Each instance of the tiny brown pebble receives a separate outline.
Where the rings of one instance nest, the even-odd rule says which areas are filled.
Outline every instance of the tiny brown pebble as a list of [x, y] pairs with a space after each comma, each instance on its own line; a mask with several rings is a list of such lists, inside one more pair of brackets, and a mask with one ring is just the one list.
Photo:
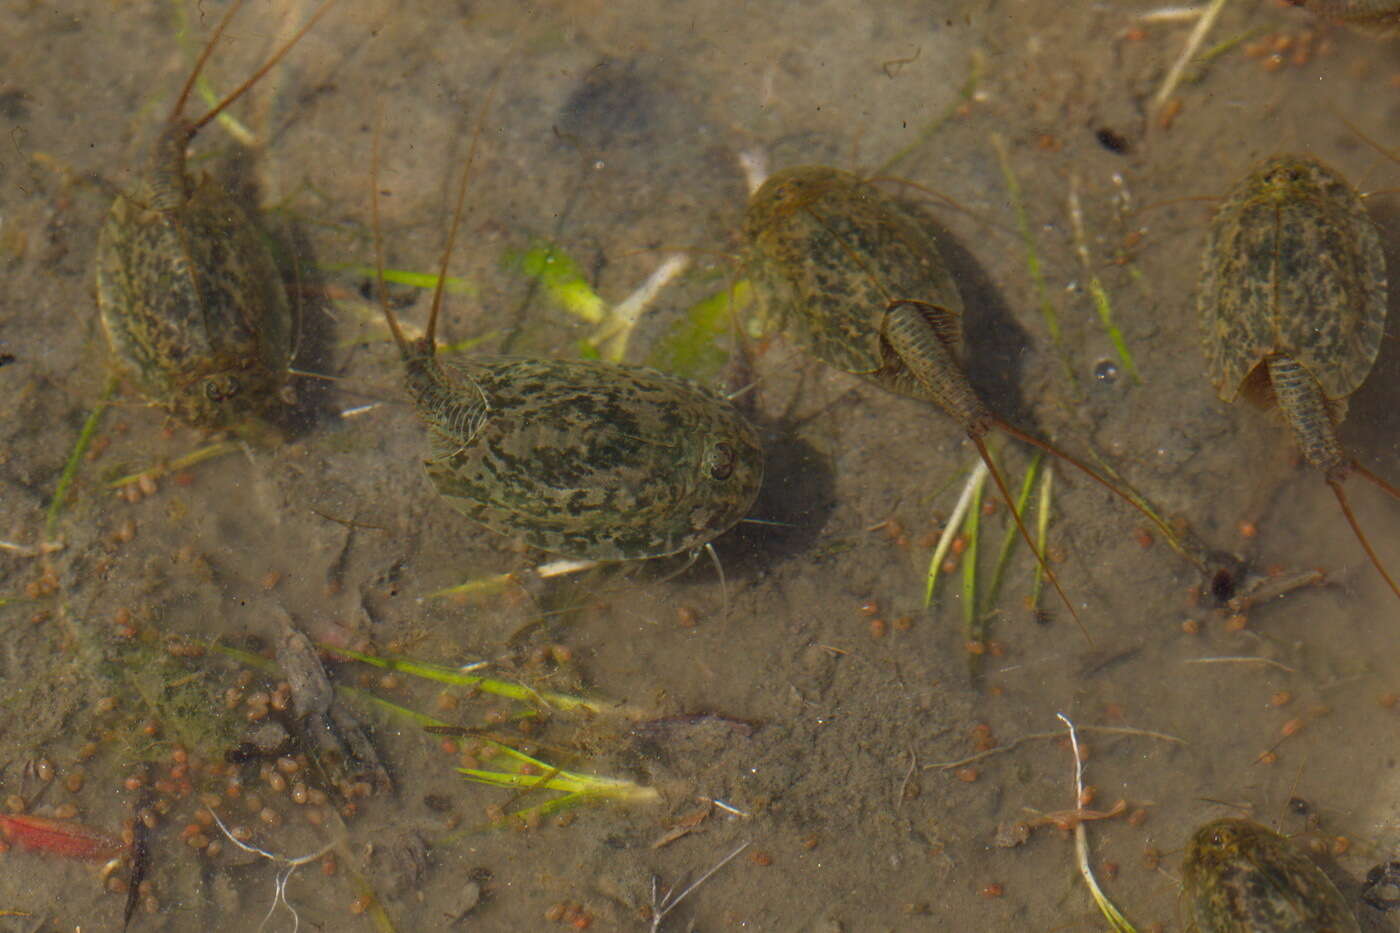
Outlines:
[[1143, 856], [1144, 866], [1150, 870], [1154, 870], [1159, 866], [1162, 856], [1161, 851], [1151, 846], [1145, 846], [1143, 852]]
[[545, 912], [544, 917], [548, 922], [555, 923], [561, 923], [568, 909], [568, 905], [561, 902], [551, 905]]
[[267, 825], [275, 827], [281, 825], [283, 821], [281, 814], [269, 807], [264, 807], [258, 814], [260, 820]]
[[76, 805], [70, 802], [59, 805], [54, 809], [53, 814], [56, 819], [65, 820], [70, 820], [76, 817], [78, 813]]
[[127, 503], [132, 505], [139, 504], [142, 498], [142, 493], [136, 484], [130, 484], [123, 487], [119, 494]]
[[1305, 725], [1305, 721], [1301, 718], [1295, 718], [1284, 723], [1280, 730], [1280, 734], [1284, 737], [1289, 737], [1294, 735], [1301, 731]]
[[401, 686], [402, 680], [396, 674], [390, 673], [385, 675], [380, 678], [379, 685], [382, 689], [391, 690], [396, 689]]
[[550, 645], [549, 652], [550, 656], [556, 665], [565, 665], [569, 663], [573, 660], [573, 651], [567, 646], [560, 644]]
[[1097, 795], [1097, 787], [1092, 785], [1083, 787], [1079, 795], [1079, 805], [1082, 807], [1088, 807], [1093, 803]]
[[869, 620], [868, 625], [870, 636], [875, 639], [879, 639], [884, 638], [887, 633], [887, 623], [882, 618], [873, 618]]
[[1275, 752], [1271, 751], [1267, 751], [1260, 754], [1256, 760], [1256, 763], [1266, 765], [1271, 765], [1277, 762], [1277, 756]]
[[153, 830], [159, 825], [158, 817], [152, 809], [144, 808], [139, 811], [138, 817], [143, 825], [148, 829]]
[[35, 773], [40, 781], [47, 782], [51, 781], [55, 776], [55, 770], [53, 765], [47, 758], [40, 758], [35, 765]]
[[901, 632], [906, 632], [913, 628], [913, 617], [908, 615], [903, 615], [896, 618], [892, 624], [895, 630]]
[[335, 853], [326, 853], [321, 860], [321, 866], [322, 874], [328, 877], [336, 875], [338, 865]]
[[372, 904], [372, 898], [368, 895], [361, 895], [352, 901], [350, 908], [351, 914], [360, 915], [366, 913]]
[[1400, 694], [1393, 692], [1387, 692], [1378, 697], [1378, 704], [1383, 708], [1390, 709], [1395, 707], [1400, 701]]
[[1244, 630], [1248, 621], [1246, 615], [1241, 613], [1233, 615], [1227, 619], [1224, 625], [1224, 630], [1228, 632], [1238, 632]]
[[213, 858], [219, 857], [223, 850], [223, 843], [217, 839], [212, 839], [204, 849], [206, 856]]
[[159, 913], [160, 909], [160, 905], [158, 899], [153, 895], [147, 894], [142, 899], [142, 906], [145, 912], [152, 915]]
[[1111, 861], [1103, 861], [1101, 868], [1102, 874], [1106, 879], [1111, 881], [1117, 878], [1119, 871], [1119, 867], [1118, 863]]
[[1153, 546], [1154, 540], [1152, 535], [1145, 527], [1138, 527], [1134, 529], [1133, 536], [1135, 541], [1140, 548], [1145, 550]]
[[991, 883], [984, 886], [979, 892], [982, 897], [987, 898], [998, 898], [1004, 895], [1004, 888], [1002, 884], [998, 883]]
[[800, 843], [804, 848], [809, 850], [814, 849], [821, 843], [821, 837], [817, 834], [812, 834], [803, 837]]
[[308, 789], [304, 783], [299, 781], [292, 785], [291, 792], [291, 798], [293, 802], [299, 805], [305, 805], [309, 798]]
[[1131, 811], [1127, 817], [1127, 821], [1128, 825], [1136, 827], [1141, 825], [1146, 822], [1149, 812], [1146, 808], [1139, 808]]
[[875, 616], [879, 614], [879, 605], [877, 601], [872, 598], [861, 603], [858, 609], [859, 614], [869, 617]]
[[771, 854], [765, 851], [760, 850], [752, 853], [749, 860], [755, 865], [761, 867], [766, 867], [771, 865], [773, 860]]
[[972, 783], [977, 781], [980, 777], [980, 773], [978, 769], [974, 767], [966, 767], [957, 770], [955, 773], [957, 778], [964, 783]]
[[94, 742], [85, 742], [79, 748], [76, 757], [80, 760], [87, 760], [94, 756], [98, 750], [98, 745]]
[[274, 571], [270, 571], [261, 578], [261, 584], [264, 590], [272, 590], [277, 586], [281, 579], [281, 573]]
[[144, 786], [145, 782], [143, 777], [139, 775], [131, 775], [124, 779], [123, 784], [126, 790], [131, 791], [139, 790]]
[[985, 642], [973, 640], [966, 642], [965, 646], [967, 653], [975, 656], [984, 654], [987, 650], [987, 646]]
[[1006, 646], [1001, 642], [995, 640], [987, 642], [987, 651], [992, 657], [999, 658], [1003, 657], [1006, 653]]
[[683, 606], [676, 609], [676, 616], [678, 625], [684, 628], [692, 628], [698, 623], [698, 616], [696, 610], [687, 606]]
[[137, 529], [136, 523], [131, 519], [127, 517], [118, 527], [112, 536], [117, 542], [126, 543], [134, 539]]
[[959, 556], [966, 550], [967, 544], [967, 539], [963, 534], [957, 534], [951, 542], [950, 549], [953, 554]]
[[66, 776], [64, 782], [65, 786], [70, 793], [78, 793], [82, 788], [86, 777], [82, 771], [73, 771]]
[[117, 708], [118, 702], [116, 696], [105, 696], [98, 699], [95, 704], [96, 711], [99, 713], [108, 713], [113, 711]]
[[1256, 525], [1248, 520], [1243, 520], [1238, 525], [1238, 532], [1242, 538], [1251, 539], [1257, 536], [1258, 532]]
[[300, 762], [295, 758], [288, 756], [282, 756], [277, 759], [276, 764], [277, 770], [284, 774], [289, 775], [296, 774], [301, 768]]
[[563, 812], [556, 815], [553, 821], [554, 826], [558, 828], [565, 828], [571, 825], [575, 818], [573, 813], [567, 812]]
[[1331, 849], [1332, 855], [1337, 856], [1345, 855], [1349, 850], [1351, 845], [1350, 838], [1343, 836], [1338, 836], [1333, 839]]
[[158, 491], [158, 486], [153, 476], [149, 473], [141, 473], [138, 479], [137, 484], [142, 495], [149, 497], [155, 495]]
[[1201, 624], [1198, 619], [1188, 618], [1181, 623], [1181, 628], [1184, 633], [1190, 635], [1196, 635], [1200, 633], [1201, 629]]

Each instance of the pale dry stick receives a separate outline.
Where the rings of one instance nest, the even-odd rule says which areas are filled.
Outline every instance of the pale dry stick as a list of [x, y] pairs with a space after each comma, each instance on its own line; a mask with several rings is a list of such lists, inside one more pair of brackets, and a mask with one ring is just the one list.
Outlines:
[[[967, 765], [995, 755], [1011, 751], [1031, 741], [1061, 738], [1062, 732], [1052, 732], [1028, 734], [1017, 738], [1008, 743], [976, 753], [961, 759], [924, 765], [921, 770], [947, 770]], [[1116, 735], [1138, 736], [1181, 745], [1190, 744], [1185, 740], [1168, 734], [1129, 727], [1099, 726], [1080, 726], [1077, 731]]]
[[275, 876], [275, 891], [273, 901], [258, 928], [259, 933], [264, 929], [274, 913], [279, 903], [285, 905], [292, 915], [294, 920], [293, 933], [299, 929], [299, 913], [290, 903], [285, 894], [286, 886], [292, 874], [302, 865], [320, 858], [335, 848], [335, 843], [331, 843], [314, 853], [298, 857], [281, 856], [258, 847], [247, 844], [236, 838], [228, 829], [217, 813], [210, 809], [208, 811], [221, 831], [234, 845], [247, 852], [258, 855], [286, 868], [279, 867]]
[[1220, 657], [1211, 657], [1187, 659], [1182, 663], [1193, 664], [1255, 663], [1272, 666], [1289, 673], [1298, 673], [1297, 669], [1292, 668], [1272, 659], [1255, 656], [1224, 656]]
[[732, 851], [693, 882], [688, 885], [677, 895], [673, 897], [674, 889], [668, 889], [666, 893], [659, 898], [657, 889], [658, 877], [654, 875], [652, 881], [651, 896], [652, 920], [651, 929], [652, 933], [658, 933], [662, 922], [685, 898], [746, 849], [752, 842], [746, 841]]
[[[1135, 933], [1134, 929], [1102, 891], [1089, 863], [1087, 836], [1083, 818], [1075, 821], [1074, 829], [1076, 854], [1079, 870], [1087, 885], [1096, 904], [1114, 929], [1120, 933]], [[1062, 713], [1056, 713], [1057, 717], [1065, 724], [1068, 730], [1075, 761], [1075, 802], [1076, 812], [1082, 809], [1084, 800], [1083, 761], [1074, 723]]]
[[938, 577], [938, 572], [977, 491], [987, 479], [988, 468], [985, 460], [978, 460], [961, 493], [958, 501], [940, 537], [931, 559], [925, 588], [924, 607], [928, 608], [931, 604]]
[[1209, 6], [1205, 8], [1180, 55], [1172, 66], [1152, 102], [1151, 112], [1156, 115], [1175, 91], [1187, 66], [1205, 40], [1223, 8], [1227, 0], [1211, 0]]

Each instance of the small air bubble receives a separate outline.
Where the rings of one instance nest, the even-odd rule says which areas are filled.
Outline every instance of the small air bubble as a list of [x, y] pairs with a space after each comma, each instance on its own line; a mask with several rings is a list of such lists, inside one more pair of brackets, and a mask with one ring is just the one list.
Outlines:
[[1113, 361], [1108, 359], [1104, 359], [1097, 362], [1093, 368], [1093, 376], [1096, 381], [1103, 384], [1112, 384], [1116, 382], [1119, 376], [1119, 366]]

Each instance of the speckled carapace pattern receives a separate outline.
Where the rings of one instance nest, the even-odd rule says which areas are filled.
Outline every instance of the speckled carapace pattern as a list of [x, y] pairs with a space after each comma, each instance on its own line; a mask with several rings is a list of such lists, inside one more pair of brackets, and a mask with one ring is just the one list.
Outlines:
[[963, 303], [931, 235], [894, 200], [851, 173], [827, 167], [802, 166], [775, 173], [751, 198], [744, 223], [748, 270], [765, 317], [811, 353], [831, 365], [854, 374], [873, 375], [890, 363], [882, 337], [887, 310], [899, 301], [916, 301], [947, 347], [961, 348]]
[[203, 178], [177, 207], [162, 212], [148, 207], [157, 197], [149, 185], [116, 199], [98, 237], [97, 286], [102, 323], [117, 367], [149, 401], [192, 425], [220, 427], [267, 408], [286, 381], [292, 342], [292, 316], [279, 272], [269, 250], [244, 213], [213, 179]]
[[1329, 401], [1345, 399], [1363, 383], [1379, 352], [1386, 316], [1386, 273], [1380, 238], [1356, 191], [1336, 172], [1312, 158], [1278, 155], [1259, 164], [1232, 190], [1211, 224], [1198, 291], [1198, 309], [1209, 374], [1222, 400], [1234, 402], [1258, 365], [1271, 355], [1292, 357], [1312, 375]]
[[1227, 817], [1207, 824], [1196, 831], [1186, 852], [1182, 873], [1184, 893], [1195, 933], [1359, 933], [1359, 927], [1333, 883], [1282, 835], [1248, 820]]
[[424, 465], [437, 490], [452, 506], [495, 532], [520, 538], [540, 549], [576, 558], [615, 560], [657, 557], [698, 548], [734, 525], [750, 509], [762, 481], [763, 457], [754, 430], [733, 406], [693, 383], [644, 368], [598, 362], [489, 358], [442, 363], [421, 348], [407, 360], [407, 384], [431, 433], [432, 452]]

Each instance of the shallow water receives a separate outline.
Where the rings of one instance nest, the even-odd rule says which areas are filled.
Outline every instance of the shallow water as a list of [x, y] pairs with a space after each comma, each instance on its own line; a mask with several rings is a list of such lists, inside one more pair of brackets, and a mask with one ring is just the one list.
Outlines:
[[[653, 875], [671, 886], [748, 842], [751, 847], [687, 898], [661, 929], [846, 930], [1101, 929], [1066, 836], [1045, 826], [1016, 848], [994, 845], [997, 825], [1073, 808], [1072, 757], [1060, 741], [1035, 740], [977, 762], [975, 777], [933, 767], [974, 753], [980, 723], [1001, 743], [1062, 728], [1055, 716], [1176, 737], [1085, 733], [1095, 808], [1145, 812], [1088, 824], [1099, 878], [1137, 928], [1182, 929], [1175, 876], [1182, 846], [1201, 822], [1242, 809], [1288, 833], [1310, 827], [1286, 802], [1307, 800], [1318, 837], [1351, 840], [1334, 864], [1364, 924], [1396, 926], [1354, 898], [1362, 878], [1400, 844], [1393, 716], [1380, 700], [1400, 687], [1396, 602], [1351, 535], [1322, 479], [1297, 462], [1282, 424], [1215, 401], [1198, 349], [1193, 291], [1210, 203], [1256, 160], [1282, 150], [1313, 153], [1365, 190], [1392, 188], [1399, 171], [1347, 124], [1388, 145], [1396, 138], [1398, 47], [1314, 23], [1304, 11], [1243, 2], [1227, 8], [1206, 46], [1249, 34], [1183, 83], [1169, 129], [1143, 117], [1190, 25], [1137, 23], [1126, 5], [1000, 4], [641, 4], [626, 16], [607, 3], [342, 3], [235, 112], [267, 141], [247, 159], [218, 127], [201, 134], [199, 169], [242, 181], [302, 270], [296, 285], [310, 322], [300, 365], [338, 378], [298, 383], [305, 403], [287, 438], [189, 467], [134, 504], [104, 489], [103, 481], [200, 448], [207, 440], [123, 395], [98, 426], [100, 456], [84, 463], [47, 557], [1, 552], [0, 788], [36, 808], [74, 802], [84, 823], [117, 834], [141, 797], [122, 783], [148, 763], [167, 781], [173, 742], [210, 761], [241, 736], [245, 704], [222, 739], [209, 724], [239, 673], [234, 662], [169, 656], [170, 633], [270, 648], [287, 617], [312, 637], [450, 665], [486, 658], [501, 680], [605, 696], [637, 707], [648, 726], [555, 716], [539, 736], [492, 728], [549, 761], [658, 788], [658, 803], [582, 807], [568, 826], [482, 830], [487, 807], [512, 807], [508, 792], [463, 782], [437, 736], [353, 699], [397, 788], [356, 802], [341, 832], [267, 786], [255, 789], [285, 822], [270, 827], [234, 799], [220, 803], [268, 850], [296, 856], [338, 842], [336, 872], [309, 863], [286, 888], [303, 924], [377, 927], [352, 907], [369, 890], [397, 930], [443, 929], [481, 887], [463, 928], [546, 930], [552, 904], [582, 904], [597, 929], [645, 929]], [[468, 579], [527, 569], [543, 560], [441, 508], [417, 463], [427, 444], [399, 387], [398, 361], [348, 264], [373, 264], [368, 198], [376, 106], [383, 104], [383, 225], [391, 268], [435, 269], [456, 180], [492, 79], [453, 269], [475, 292], [450, 298], [441, 328], [446, 340], [486, 337], [480, 351], [571, 357], [587, 332], [502, 260], [541, 236], [570, 252], [602, 297], [620, 301], [671, 251], [693, 251], [692, 269], [663, 292], [632, 340], [634, 363], [729, 277], [747, 188], [738, 154], [763, 153], [770, 168], [813, 162], [883, 171], [956, 201], [926, 200], [965, 292], [971, 378], [1007, 419], [1081, 453], [1094, 446], [1160, 508], [1254, 569], [1323, 567], [1330, 582], [1253, 608], [1242, 631], [1188, 593], [1202, 578], [1162, 543], [1138, 544], [1140, 517], [1074, 471], [1057, 465], [1050, 539], [1057, 571], [1094, 641], [1091, 647], [1048, 592], [1044, 625], [1023, 609], [1034, 566], [1023, 548], [1013, 556], [980, 685], [969, 684], [958, 575], [932, 610], [921, 608], [929, 535], [951, 510], [976, 452], [940, 413], [809, 361], [780, 339], [757, 343], [750, 396], [768, 455], [768, 483], [751, 524], [715, 541], [728, 583], [704, 561], [615, 569], [463, 602], [428, 595]], [[91, 259], [110, 195], [85, 177], [128, 191], [194, 53], [180, 44], [171, 5], [8, 3], [0, 22], [8, 63], [0, 93], [0, 261], [7, 271], [0, 326], [0, 539], [34, 548], [64, 463], [104, 385], [106, 346], [97, 323]], [[176, 785], [152, 835], [151, 897], [135, 929], [255, 929], [272, 899], [276, 866], [230, 846], [211, 858], [180, 839], [200, 807]], [[10, 851], [0, 881], [1, 930], [116, 929], [124, 903], [87, 864]], [[1400, 354], [1390, 339], [1341, 432], [1348, 449], [1381, 476], [1400, 480]], [[209, 65], [215, 87], [235, 85], [308, 5], [252, 3]], [[470, 696], [449, 711], [433, 685], [332, 664], [335, 680], [467, 726], [514, 707]], [[1089, 299], [1069, 207], [1071, 188], [1080, 198], [1090, 257], [1143, 380], [1096, 381], [1094, 368], [1115, 354]], [[1353, 505], [1383, 560], [1400, 572], [1400, 505], [1353, 481]], [[1054, 347], [993, 139], [1005, 140], [1062, 338]], [[143, 733], [153, 694], [194, 684], [208, 707]], [[1249, 45], [1317, 30], [1311, 59], [1269, 70]], [[411, 829], [429, 845], [422, 870], [396, 871], [383, 860]], [[1400, 222], [1392, 194], [1368, 202], [1396, 268]], [[723, 801], [685, 836], [654, 845], [706, 799]], [[1029, 457], [1018, 444], [997, 442], [1015, 484]], [[408, 321], [425, 320], [428, 296], [398, 289]], [[25, 765], [43, 755], [60, 775], [48, 789]], [[983, 521], [992, 553], [1004, 534], [1004, 508]], [[222, 794], [227, 781], [194, 770], [198, 792]], [[1097, 137], [1107, 127], [1128, 144], [1112, 152]], [[49, 568], [55, 588], [23, 599]], [[293, 928], [284, 908], [268, 929]]]

